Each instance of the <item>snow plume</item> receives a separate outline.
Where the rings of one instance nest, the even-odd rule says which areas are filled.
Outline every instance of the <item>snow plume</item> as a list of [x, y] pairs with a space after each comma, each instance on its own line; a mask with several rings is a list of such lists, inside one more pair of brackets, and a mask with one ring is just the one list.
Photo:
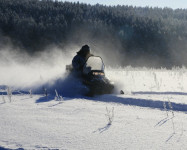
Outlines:
[[32, 57], [22, 51], [18, 49], [15, 49], [11, 47], [7, 48], [2, 48], [0, 51], [0, 85], [4, 85], [11, 86], [19, 88], [30, 88], [37, 85], [38, 86], [43, 84], [55, 78], [59, 78], [64, 76], [63, 75], [65, 71], [65, 65], [70, 64], [71, 62], [72, 56], [74, 55], [74, 51], [73, 50], [78, 48], [75, 46], [69, 46], [68, 49], [62, 50], [54, 47], [38, 53], [33, 56]]
[[82, 45], [87, 44], [90, 46], [93, 54], [102, 57], [106, 67], [105, 73], [107, 78], [114, 82], [115, 88], [115, 93], [119, 93], [120, 90], [123, 90], [125, 94], [127, 94], [139, 91], [141, 94], [141, 91], [162, 92], [186, 92], [187, 88], [186, 82], [187, 80], [186, 72], [187, 74], [186, 68], [178, 68], [171, 70], [164, 69], [158, 70], [151, 69], [145, 68], [137, 68], [129, 67], [121, 68], [120, 65], [122, 61], [120, 60], [125, 59], [125, 54], [120, 53], [121, 46], [115, 42], [112, 42], [112, 38], [106, 42], [106, 39], [100, 40], [99, 39], [91, 40], [90, 35], [83, 37], [77, 44], [70, 43], [62, 49], [55, 47], [49, 47], [45, 50], [37, 53], [31, 56], [26, 53], [22, 50], [11, 47], [1, 48], [0, 51], [0, 85], [5, 85], [12, 88], [30, 91], [28, 90], [32, 89], [33, 93], [44, 93], [46, 87], [47, 92], [51, 94], [52, 92], [55, 96], [55, 90], [62, 96], [75, 96], [84, 94], [88, 90], [81, 82], [74, 78], [66, 75], [65, 69], [66, 65], [71, 63], [72, 58], [81, 47]]
[[119, 57], [113, 55], [116, 53], [114, 53], [112, 44], [108, 44], [102, 47], [102, 43], [95, 43], [90, 40], [85, 41], [87, 42], [80, 42], [79, 44], [75, 44], [69, 43], [65, 48], [61, 49], [54, 47], [49, 47], [45, 50], [41, 52], [38, 52], [31, 56], [24, 51], [16, 48], [12, 46], [6, 47], [0, 49], [0, 85], [5, 85], [13, 88], [14, 89], [25, 90], [30, 91], [28, 90], [32, 89], [33, 93], [44, 93], [45, 87], [47, 92], [55, 94], [55, 89], [61, 96], [69, 96], [80, 95], [84, 94], [88, 89], [84, 86], [83, 86], [81, 82], [76, 79], [72, 77], [68, 77], [65, 71], [66, 65], [71, 64], [72, 58], [81, 47], [82, 45], [87, 44], [90, 46], [93, 54], [99, 56], [103, 57], [103, 61], [104, 61], [106, 66], [107, 66], [113, 63], [118, 64]]

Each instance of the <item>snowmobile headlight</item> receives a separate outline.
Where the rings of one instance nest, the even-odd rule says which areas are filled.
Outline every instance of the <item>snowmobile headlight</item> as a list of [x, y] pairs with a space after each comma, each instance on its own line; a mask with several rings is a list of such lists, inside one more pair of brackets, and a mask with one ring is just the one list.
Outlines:
[[99, 75], [103, 76], [105, 74], [101, 72], [93, 72], [93, 75]]
[[93, 75], [98, 75], [98, 72], [93, 72]]

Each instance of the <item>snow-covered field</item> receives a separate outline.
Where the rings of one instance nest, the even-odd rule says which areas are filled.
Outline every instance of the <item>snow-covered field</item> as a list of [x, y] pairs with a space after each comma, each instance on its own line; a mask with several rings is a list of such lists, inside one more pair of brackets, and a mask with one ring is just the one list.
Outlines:
[[[127, 68], [114, 69], [106, 68], [106, 76], [116, 84], [115, 94], [98, 96], [92, 98], [80, 96], [67, 97], [62, 95], [63, 99], [56, 100], [54, 95], [45, 96], [41, 94], [35, 94], [31, 95], [22, 93], [12, 94], [11, 101], [6, 94], [6, 88], [1, 86], [0, 107], [0, 147], [15, 149], [21, 148], [26, 149], [69, 149], [73, 150], [94, 149], [105, 149], [109, 150], [120, 149], [153, 149], [157, 150], [164, 149], [187, 149], [187, 71], [185, 68], [181, 69], [174, 69], [170, 70], [162, 69], [157, 70], [153, 69], [127, 67]], [[9, 78], [2, 74], [1, 79], [8, 79], [0, 81], [0, 85], [6, 85], [13, 86], [24, 85], [24, 81], [32, 82], [28, 73], [27, 79], [18, 81], [19, 76], [15, 75], [15, 80], [11, 78], [12, 82], [7, 82]], [[119, 90], [124, 90], [124, 95], [120, 95]], [[109, 124], [108, 118], [112, 119], [111, 124]], [[36, 78], [32, 80], [36, 84]]]

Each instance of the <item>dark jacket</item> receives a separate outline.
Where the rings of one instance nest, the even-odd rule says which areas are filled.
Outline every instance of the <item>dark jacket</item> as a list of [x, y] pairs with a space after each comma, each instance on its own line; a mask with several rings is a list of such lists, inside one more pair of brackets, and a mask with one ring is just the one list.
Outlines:
[[79, 54], [78, 54], [73, 58], [72, 63], [73, 69], [76, 71], [82, 71], [84, 65], [86, 61], [86, 58]]

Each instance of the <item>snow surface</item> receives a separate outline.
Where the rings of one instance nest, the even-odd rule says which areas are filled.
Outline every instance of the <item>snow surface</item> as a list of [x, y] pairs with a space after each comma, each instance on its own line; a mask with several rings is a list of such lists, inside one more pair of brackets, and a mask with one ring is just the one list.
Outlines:
[[[66, 149], [70, 150], [95, 149], [105, 149], [109, 150], [120, 149], [153, 149], [157, 150], [164, 149], [187, 149], [187, 69], [175, 69], [171, 70], [161, 69], [160, 70], [141, 68], [132, 68], [130, 67], [117, 69], [107, 68], [106, 72], [106, 76], [114, 82], [116, 87], [114, 94], [98, 96], [92, 98], [74, 95], [74, 87], [71, 92], [72, 96], [66, 96], [63, 91], [67, 84], [59, 86], [60, 83], [65, 83], [62, 78], [57, 85], [57, 79], [49, 75], [48, 80], [54, 78], [53, 84], [50, 84], [51, 90], [55, 91], [55, 89], [62, 94], [63, 100], [57, 101], [54, 95], [45, 96], [41, 94], [33, 94], [32, 96], [27, 92], [19, 91], [15, 91], [15, 85], [20, 88], [23, 84], [34, 90], [33, 84], [29, 79], [29, 72], [26, 80], [22, 79], [19, 86], [18, 75], [16, 79], [6, 84], [5, 80], [0, 80], [0, 85], [7, 85], [11, 87], [14, 92], [11, 98], [11, 103], [6, 93], [7, 86], [1, 86], [0, 95], [0, 147], [15, 149], [21, 148], [26, 149]], [[110, 112], [110, 117], [114, 108], [114, 116], [111, 126], [108, 122], [106, 107]], [[124, 95], [120, 95], [119, 92], [122, 88]], [[9, 81], [4, 72], [3, 78]], [[37, 77], [32, 81], [37, 82]], [[70, 84], [74, 86], [74, 80]], [[166, 107], [164, 110], [164, 103]]]

